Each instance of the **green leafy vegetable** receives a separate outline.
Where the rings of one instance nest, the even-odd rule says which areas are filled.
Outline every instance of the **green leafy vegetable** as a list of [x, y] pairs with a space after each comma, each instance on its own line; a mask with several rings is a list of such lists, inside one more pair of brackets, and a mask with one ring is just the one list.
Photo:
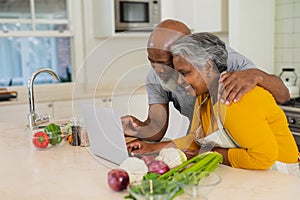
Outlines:
[[[162, 194], [172, 190], [172, 187], [170, 187], [170, 183], [174, 183], [174, 180], [179, 183], [185, 184], [186, 183], [190, 183], [197, 184], [203, 177], [208, 175], [210, 173], [203, 173], [206, 172], [211, 172], [215, 170], [222, 161], [223, 159], [222, 155], [216, 152], [204, 152], [206, 153], [199, 154], [191, 159], [186, 161], [162, 175], [159, 175], [154, 173], [150, 173], [146, 174], [143, 178], [145, 180], [160, 180], [166, 183], [161, 185], [156, 189], [152, 190], [153, 194]], [[145, 185], [145, 182], [143, 182], [135, 188], [131, 189], [136, 193], [143, 195], [148, 195], [144, 192], [150, 190], [149, 185]], [[181, 188], [175, 192], [169, 199], [173, 199], [177, 196], [183, 194], [183, 189]], [[135, 199], [133, 195], [129, 195], [124, 198], [129, 199]], [[154, 188], [154, 184], [153, 187]]]

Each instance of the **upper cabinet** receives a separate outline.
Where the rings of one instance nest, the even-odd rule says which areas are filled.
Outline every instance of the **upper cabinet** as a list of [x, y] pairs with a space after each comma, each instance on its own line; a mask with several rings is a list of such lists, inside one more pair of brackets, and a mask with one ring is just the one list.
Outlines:
[[93, 25], [94, 32], [94, 36], [97, 37], [109, 37], [114, 35], [115, 31], [115, 27], [114, 8], [114, 0], [93, 0], [93, 6], [92, 4], [93, 10], [92, 9], [93, 14], [93, 18], [94, 26]]
[[[168, 19], [176, 19], [182, 21], [188, 25], [193, 32], [228, 32], [228, 0], [165, 0], [161, 0], [160, 3], [161, 20]], [[94, 37], [109, 37], [115, 35], [115, 7], [114, 0], [93, 0], [93, 19]]]
[[190, 27], [193, 32], [228, 32], [228, 0], [184, 0], [186, 1], [178, 0], [162, 0], [162, 19], [173, 18], [182, 21]]

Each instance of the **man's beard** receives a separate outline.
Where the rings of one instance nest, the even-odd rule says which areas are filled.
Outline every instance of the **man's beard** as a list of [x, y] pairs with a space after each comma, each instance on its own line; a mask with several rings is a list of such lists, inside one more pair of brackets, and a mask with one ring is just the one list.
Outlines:
[[167, 91], [171, 91], [175, 90], [178, 85], [177, 81], [178, 79], [178, 73], [174, 71], [173, 71], [171, 75], [169, 76], [167, 80], [163, 80], [158, 76], [159, 81], [163, 89]]

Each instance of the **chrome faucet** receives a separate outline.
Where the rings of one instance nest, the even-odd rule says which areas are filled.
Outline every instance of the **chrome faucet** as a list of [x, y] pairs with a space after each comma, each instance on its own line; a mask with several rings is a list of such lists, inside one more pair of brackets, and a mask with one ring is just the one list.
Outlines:
[[48, 68], [41, 68], [32, 73], [32, 74], [28, 81], [28, 88], [29, 104], [29, 108], [30, 112], [28, 116], [29, 123], [28, 125], [31, 130], [33, 129], [40, 124], [46, 122], [48, 122], [50, 118], [49, 116], [38, 116], [35, 111], [34, 96], [33, 84], [35, 79], [37, 75], [43, 72], [45, 72], [51, 75], [54, 79], [58, 80], [60, 79], [58, 75], [55, 72]]

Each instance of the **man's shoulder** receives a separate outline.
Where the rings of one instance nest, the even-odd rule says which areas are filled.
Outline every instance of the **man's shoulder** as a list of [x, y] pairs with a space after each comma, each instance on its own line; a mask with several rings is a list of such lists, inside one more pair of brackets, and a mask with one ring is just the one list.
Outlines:
[[150, 69], [147, 75], [146, 79], [146, 83], [158, 83], [159, 81], [157, 78], [157, 76], [154, 70], [152, 69]]

